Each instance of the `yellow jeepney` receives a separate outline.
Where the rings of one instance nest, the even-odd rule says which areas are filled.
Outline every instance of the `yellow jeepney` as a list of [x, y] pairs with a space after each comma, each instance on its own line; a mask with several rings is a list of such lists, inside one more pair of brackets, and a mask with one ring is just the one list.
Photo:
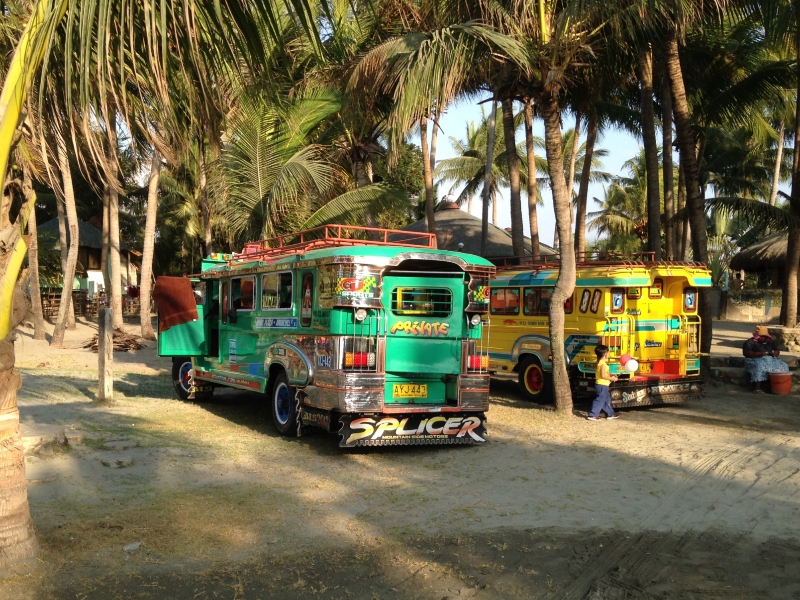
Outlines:
[[[700, 288], [711, 286], [711, 274], [703, 264], [683, 262], [656, 262], [646, 253], [629, 260], [603, 260], [601, 256], [578, 264], [576, 289], [565, 305], [565, 351], [574, 396], [594, 394], [595, 348], [600, 343], [610, 347], [610, 371], [620, 377], [611, 387], [612, 406], [619, 407], [673, 403], [699, 396], [702, 390], [700, 375], [700, 318], [697, 313]], [[552, 398], [552, 357], [549, 332], [550, 301], [558, 275], [558, 263], [551, 260], [508, 267], [501, 266], [490, 288], [490, 326], [483, 342], [489, 349], [490, 371], [495, 374], [517, 375], [522, 396], [531, 401], [550, 402]], [[637, 360], [640, 366], [635, 373], [625, 372], [618, 359], [626, 354]]]

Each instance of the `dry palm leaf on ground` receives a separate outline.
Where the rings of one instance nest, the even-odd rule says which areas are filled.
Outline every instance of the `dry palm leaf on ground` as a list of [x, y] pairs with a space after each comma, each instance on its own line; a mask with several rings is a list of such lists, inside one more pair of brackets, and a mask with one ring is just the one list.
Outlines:
[[[126, 352], [132, 350], [137, 350], [147, 347], [138, 341], [137, 337], [129, 334], [119, 328], [115, 328], [113, 334], [113, 352]], [[96, 353], [99, 351], [98, 333], [77, 347], [89, 349]]]

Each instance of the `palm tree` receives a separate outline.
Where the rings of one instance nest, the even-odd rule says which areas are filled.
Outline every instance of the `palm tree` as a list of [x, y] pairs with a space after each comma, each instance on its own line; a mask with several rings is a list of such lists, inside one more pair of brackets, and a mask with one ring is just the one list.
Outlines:
[[[62, 295], [62, 301], [59, 306], [59, 311], [50, 345], [57, 347], [62, 346], [66, 328], [67, 328], [70, 311], [75, 312], [71, 308], [71, 290], [78, 260], [79, 238], [79, 231], [75, 197], [72, 179], [71, 168], [66, 146], [66, 141], [62, 135], [58, 135], [57, 144], [57, 150], [59, 169], [61, 176], [63, 194], [66, 210], [66, 216], [69, 232], [69, 247], [64, 268]], [[60, 203], [60, 199], [55, 200]], [[69, 289], [69, 293], [64, 293]]]
[[534, 136], [533, 135], [533, 123], [534, 111], [532, 98], [528, 97], [524, 99], [524, 126], [526, 141], [526, 160], [529, 224], [531, 239], [531, 250], [533, 260], [540, 259], [540, 248], [539, 231], [537, 210], [538, 194], [537, 173]]
[[[605, 199], [597, 200], [601, 206], [600, 210], [587, 214], [590, 220], [588, 226], [599, 234], [607, 236], [609, 240], [622, 241], [623, 247], [613, 248], [607, 242], [604, 249], [617, 251], [624, 253], [640, 251], [644, 245], [649, 248], [649, 223], [650, 218], [648, 201], [647, 152], [642, 148], [637, 156], [625, 162], [623, 166], [631, 175], [627, 177], [615, 177], [612, 184], [605, 191]], [[634, 239], [639, 241], [634, 248], [629, 242]]]
[[[457, 195], [455, 200], [458, 204], [471, 203], [473, 198], [485, 189], [487, 157], [486, 152], [489, 136], [491, 116], [488, 116], [482, 106], [481, 122], [477, 125], [473, 122], [466, 123], [464, 140], [449, 137], [452, 149], [457, 156], [439, 161], [435, 173], [438, 179], [438, 184], [452, 183], [449, 193], [453, 195], [460, 186], [461, 190]], [[494, 145], [492, 150], [491, 173], [488, 194], [494, 210], [493, 224], [497, 224], [497, 205], [496, 200], [500, 194], [499, 190], [508, 184], [508, 175], [504, 143], [498, 139], [503, 135], [503, 124], [500, 123], [500, 137], [495, 134]]]
[[652, 50], [646, 42], [639, 49], [639, 70], [641, 109], [642, 133], [646, 160], [648, 223], [648, 250], [653, 253], [655, 260], [661, 260], [661, 234], [659, 174], [658, 148], [656, 140], [655, 130], [653, 76], [653, 59]]
[[[136, 121], [133, 106], [126, 101], [132, 93], [147, 93], [172, 115], [177, 112], [170, 102], [170, 88], [174, 73], [200, 73], [198, 98], [203, 99], [228, 87], [225, 82], [244, 73], [257, 82], [263, 75], [261, 58], [268, 54], [268, 48], [282, 44], [277, 26], [287, 14], [304, 30], [311, 46], [321, 51], [323, 43], [315, 23], [317, 12], [307, 0], [231, 0], [223, 11], [217, 0], [184, 0], [168, 3], [146, 0], [139, 2], [103, 2], [88, 8], [72, 0], [38, 0], [26, 28], [20, 33], [18, 45], [8, 66], [0, 100], [0, 174], [6, 175], [10, 150], [17, 143], [17, 127], [26, 97], [46, 52], [50, 51], [50, 68], [60, 60], [72, 61], [75, 55], [82, 58], [78, 69], [71, 69], [64, 90], [78, 114], [97, 116], [110, 133], [116, 123], [116, 114], [106, 106], [110, 91], [117, 98], [124, 122]], [[17, 422], [9, 419], [0, 433], [0, 464], [9, 471], [0, 488], [0, 517], [6, 524], [0, 550], [0, 568], [36, 552], [24, 487], [11, 483], [25, 480]], [[16, 311], [13, 290], [26, 249], [18, 224], [3, 225], [0, 234], [4, 247], [12, 249], [0, 257], [0, 353], [6, 357], [1, 364], [13, 365], [13, 330], [23, 315]], [[0, 405], [13, 410], [16, 406], [16, 391], [19, 386], [19, 373], [5, 366], [0, 371]], [[114, 161], [100, 150], [101, 144], [87, 136], [90, 154], [112, 170]], [[66, 12], [70, 14], [63, 27], [66, 44], [51, 44]], [[87, 119], [82, 121], [69, 120], [68, 127], [74, 133], [93, 124]], [[162, 19], [148, 18], [160, 14]], [[46, 90], [39, 97], [47, 97]]]
[[158, 194], [160, 175], [162, 165], [160, 153], [154, 149], [151, 160], [151, 166], [148, 184], [146, 219], [143, 249], [140, 288], [140, 319], [141, 335], [143, 339], [155, 340], [156, 336], [152, 326], [151, 311], [152, 271], [158, 208]]

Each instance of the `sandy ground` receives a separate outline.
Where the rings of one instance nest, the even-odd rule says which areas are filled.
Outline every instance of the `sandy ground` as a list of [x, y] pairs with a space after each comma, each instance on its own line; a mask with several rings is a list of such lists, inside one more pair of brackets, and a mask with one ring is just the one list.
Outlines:
[[[800, 598], [800, 396], [754, 396], [740, 387], [710, 386], [706, 398], [678, 407], [626, 411], [618, 421], [586, 422], [584, 405], [570, 417], [518, 400], [514, 384], [494, 380], [489, 422], [490, 442], [482, 447], [338, 449], [336, 435], [316, 434], [293, 440], [277, 436], [260, 395], [227, 390], [205, 405], [179, 402], [172, 392], [168, 360], [156, 357], [153, 348], [116, 356], [116, 403], [96, 404], [96, 355], [84, 350], [54, 350], [23, 335], [18, 346], [18, 364], [25, 376], [19, 400], [24, 425], [57, 424], [85, 434], [84, 441], [50, 458], [28, 457], [29, 497], [41, 548], [37, 564], [1, 583], [3, 598], [312, 598]], [[67, 340], [75, 345], [93, 333], [86, 325]], [[103, 465], [118, 459], [131, 465], [117, 469]], [[127, 552], [122, 547], [137, 541], [142, 545]]]

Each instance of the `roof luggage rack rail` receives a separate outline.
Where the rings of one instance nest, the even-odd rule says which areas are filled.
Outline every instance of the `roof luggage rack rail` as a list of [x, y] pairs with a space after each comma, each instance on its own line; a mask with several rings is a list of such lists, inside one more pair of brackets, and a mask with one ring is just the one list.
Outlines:
[[[637, 267], [665, 266], [706, 268], [704, 264], [691, 261], [675, 261], [663, 260], [655, 261], [655, 252], [642, 252], [630, 254], [621, 254], [613, 252], [599, 251], [589, 251], [576, 255], [576, 267], [592, 266]], [[560, 264], [560, 253], [550, 256], [544, 256], [535, 260], [529, 255], [524, 256], [487, 258], [497, 266], [498, 271], [523, 268], [542, 269], [558, 268]]]
[[235, 255], [230, 263], [277, 258], [323, 248], [369, 245], [386, 246], [415, 246], [435, 249], [437, 246], [435, 234], [388, 229], [343, 225], [325, 225], [319, 227], [245, 244], [241, 253]]

